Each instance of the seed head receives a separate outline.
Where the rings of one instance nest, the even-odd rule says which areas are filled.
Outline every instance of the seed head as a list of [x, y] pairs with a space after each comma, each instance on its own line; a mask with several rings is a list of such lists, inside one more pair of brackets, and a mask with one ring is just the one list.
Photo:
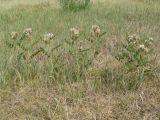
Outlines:
[[71, 28], [70, 31], [72, 39], [77, 39], [79, 36], [79, 30], [75, 28]]
[[92, 25], [91, 34], [93, 36], [99, 36], [101, 32], [100, 27], [97, 25]]
[[18, 37], [18, 33], [16, 32], [11, 32], [11, 37], [12, 39], [16, 39]]
[[153, 38], [151, 37], [145, 40], [145, 42], [146, 44], [152, 46], [153, 44]]
[[144, 44], [140, 45], [139, 46], [140, 49], [144, 49], [146, 47], [143, 45]]
[[131, 35], [129, 35], [128, 38], [128, 42], [132, 42], [136, 43], [136, 41], [140, 39], [139, 36], [138, 36], [135, 34]]
[[28, 28], [24, 29], [23, 33], [26, 35], [32, 35], [32, 28]]
[[29, 40], [33, 39], [32, 38], [32, 28], [28, 28], [24, 29], [23, 33], [25, 37]]
[[153, 41], [153, 38], [151, 37], [148, 39], [151, 41]]
[[46, 33], [45, 35], [44, 33], [43, 39], [45, 43], [49, 43], [51, 39], [52, 40], [54, 38], [54, 34], [52, 33]]
[[146, 45], [141, 44], [143, 45], [139, 45], [139, 49], [144, 50], [142, 51], [148, 52], [149, 51], [147, 47], [144, 46]]

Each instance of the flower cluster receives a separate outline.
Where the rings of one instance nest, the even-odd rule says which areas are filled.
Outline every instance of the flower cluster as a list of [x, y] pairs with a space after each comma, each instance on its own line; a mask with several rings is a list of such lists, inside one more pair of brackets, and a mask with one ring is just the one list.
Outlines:
[[152, 47], [150, 44], [153, 44], [153, 38], [145, 39], [141, 38], [135, 34], [132, 35], [129, 35], [127, 38], [126, 42], [122, 43], [118, 57], [117, 57], [119, 61], [120, 61], [130, 70], [137, 69], [137, 67], [146, 67], [148, 62], [149, 62], [151, 57], [150, 56], [152, 52], [151, 53]]
[[148, 46], [152, 46], [153, 44], [153, 38], [151, 36], [150, 38], [145, 40], [145, 44]]
[[50, 39], [51, 41], [54, 37], [54, 34], [52, 33], [46, 33], [45, 35], [44, 33], [43, 40], [46, 44], [50, 43]]
[[144, 44], [140, 44], [142, 45], [139, 45], [139, 50], [142, 50], [146, 52], [149, 52], [149, 50]]
[[126, 37], [126, 40], [122, 42], [119, 46], [119, 50], [117, 56], [115, 56], [117, 59], [121, 64], [121, 70], [126, 74], [123, 74], [124, 79], [126, 79], [126, 83], [130, 86], [128, 87], [138, 87], [136, 86], [141, 84], [141, 82], [146, 78], [144, 77], [149, 77], [156, 74], [157, 67], [155, 62], [154, 59], [155, 59], [154, 50], [153, 38], [142, 38], [135, 34], [134, 34]]
[[98, 37], [100, 35], [101, 31], [100, 27], [97, 25], [92, 25], [91, 34], [91, 36], [97, 36]]
[[136, 43], [140, 38], [138, 35], [134, 34], [133, 35], [129, 35], [127, 39], [129, 43], [132, 42], [132, 43]]
[[[50, 57], [49, 49], [45, 49], [50, 47], [46, 46], [45, 47], [38, 44], [38, 43], [42, 41], [39, 41], [39, 40], [32, 42], [24, 41], [27, 40], [31, 41], [32, 39], [32, 28], [28, 28], [24, 29], [21, 35], [20, 39], [16, 39], [18, 38], [18, 33], [16, 32], [11, 32], [11, 34], [10, 34], [12, 39], [14, 39], [14, 41], [12, 40], [13, 41], [8, 41], [6, 42], [9, 47], [11, 48], [15, 47], [16, 48], [21, 48], [17, 50], [17, 58], [18, 62], [20, 60], [26, 60], [28, 61], [34, 58], [40, 54], [40, 52], [43, 56], [44, 55], [48, 57]], [[50, 42], [54, 37], [55, 35], [52, 33], [47, 33], [45, 34], [44, 34], [42, 39], [40, 40], [43, 40], [46, 44], [50, 43]]]
[[18, 36], [18, 32], [11, 32], [11, 38], [15, 40]]
[[27, 39], [31, 41], [32, 39], [32, 28], [26, 28], [25, 30], [24, 28], [23, 34]]
[[79, 30], [75, 28], [71, 28], [70, 30], [71, 38], [73, 39], [77, 39], [79, 36]]
[[149, 39], [143, 40], [137, 35], [135, 34], [131, 35], [129, 35], [127, 39], [127, 43], [128, 41], [127, 46], [131, 48], [131, 47], [137, 49], [135, 50], [140, 50], [146, 52], [146, 53], [149, 52], [149, 48], [150, 48], [152, 44], [153, 46], [153, 39], [151, 36]]

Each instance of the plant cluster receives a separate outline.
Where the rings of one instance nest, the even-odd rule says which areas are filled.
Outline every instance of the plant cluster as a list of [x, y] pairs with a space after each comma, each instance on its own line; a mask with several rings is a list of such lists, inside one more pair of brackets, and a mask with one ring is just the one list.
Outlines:
[[63, 9], [74, 11], [80, 10], [88, 8], [88, 7], [90, 4], [90, 0], [60, 0], [60, 3]]
[[[38, 74], [45, 74], [55, 80], [64, 80], [76, 81], [84, 79], [95, 58], [99, 52], [101, 44], [103, 39], [101, 38], [106, 32], [102, 33], [100, 27], [97, 25], [93, 25], [89, 34], [84, 38], [86, 39], [81, 39], [81, 32], [76, 28], [72, 28], [69, 30], [70, 34], [69, 38], [65, 37], [64, 41], [60, 44], [56, 44], [54, 40], [55, 36], [53, 33], [46, 33], [41, 36], [39, 40], [34, 40], [32, 36], [32, 28], [27, 28], [20, 34], [16, 32], [12, 32], [11, 35], [12, 40], [6, 41], [7, 45], [11, 48], [13, 52], [13, 56], [11, 57], [11, 61], [14, 61], [12, 71], [10, 72], [12, 76], [14, 75], [16, 70], [25, 79], [29, 77], [27, 76], [34, 77]], [[125, 87], [129, 85], [130, 87], [137, 86], [143, 81], [145, 77], [149, 77], [150, 75], [154, 75], [156, 71], [156, 66], [155, 68], [153, 57], [154, 59], [154, 49], [153, 38], [143, 39], [136, 35], [129, 35], [126, 39], [119, 47], [119, 52], [116, 58], [122, 65], [120, 69], [121, 73], [116, 74], [111, 72], [107, 67], [105, 73], [105, 79], [109, 80], [110, 78], [116, 82], [119, 85], [118, 81], [121, 81]]]
[[[11, 76], [17, 75], [16, 71], [25, 79], [29, 77], [35, 77], [39, 74], [45, 74], [48, 76], [52, 76], [51, 78], [56, 80], [58, 79], [60, 80], [65, 78], [67, 80], [79, 80], [83, 77], [84, 77], [86, 73], [88, 68], [95, 56], [95, 51], [97, 51], [98, 47], [94, 47], [98, 42], [102, 42], [100, 41], [101, 37], [105, 34], [100, 32], [100, 28], [99, 26], [95, 25], [93, 25], [91, 29], [91, 33], [84, 39], [82, 40], [80, 37], [80, 31], [76, 28], [71, 28], [69, 32], [70, 32], [70, 34], [69, 38], [66, 37], [63, 42], [64, 43], [59, 43], [57, 44], [55, 40], [54, 42], [55, 35], [52, 33], [47, 33], [43, 35], [40, 35], [39, 39], [37, 40], [34, 39], [33, 36], [32, 28], [26, 28], [22, 33], [14, 32], [11, 33], [11, 40], [6, 41], [6, 44], [11, 48], [13, 53], [11, 57], [10, 58], [11, 63], [8, 67], [9, 72]], [[93, 27], [97, 26], [97, 28]]]
[[157, 69], [154, 62], [155, 62], [154, 57], [155, 59], [154, 52], [154, 43], [153, 38], [142, 38], [135, 34], [127, 36], [126, 40], [118, 47], [120, 47], [118, 55], [117, 54], [116, 58], [121, 64], [122, 62], [122, 68], [123, 78], [127, 76], [127, 81], [125, 81], [125, 84], [129, 83], [132, 87], [133, 86], [137, 87], [143, 81], [145, 77], [149, 77], [150, 76], [155, 75]]
[[121, 61], [125, 66], [128, 70], [129, 71], [135, 71], [140, 68], [143, 68], [144, 72], [150, 71], [151, 63], [152, 65], [153, 55], [153, 51], [154, 53], [153, 48], [154, 50], [153, 38], [142, 39], [138, 36], [134, 34], [135, 35], [132, 35], [128, 36], [126, 41], [123, 43], [121, 45], [120, 51], [117, 57], [119, 61]]

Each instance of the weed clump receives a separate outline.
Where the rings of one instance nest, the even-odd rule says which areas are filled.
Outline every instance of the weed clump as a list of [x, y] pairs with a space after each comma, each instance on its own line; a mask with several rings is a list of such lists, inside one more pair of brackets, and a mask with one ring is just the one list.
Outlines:
[[61, 5], [63, 9], [73, 11], [83, 10], [89, 7], [91, 1], [89, 0], [58, 0], [60, 1], [60, 5]]
[[42, 38], [41, 36], [40, 39], [36, 40], [33, 39], [33, 33], [32, 28], [25, 28], [21, 33], [15, 32], [11, 32], [11, 40], [7, 40], [6, 43], [7, 46], [11, 49], [12, 49], [12, 54], [10, 58], [10, 63], [8, 67], [8, 73], [11, 77], [12, 78], [13, 76], [14, 78], [17, 73], [21, 75], [23, 79], [31, 79], [38, 74], [44, 65], [47, 69], [47, 67], [43, 64], [46, 64], [48, 59], [50, 58], [52, 49], [54, 49], [55, 46], [46, 46], [50, 48], [51, 49], [46, 48], [45, 44], [49, 44], [52, 39], [53, 41], [54, 37], [53, 33], [44, 34]]
[[140, 36], [134, 35], [130, 35], [132, 36], [128, 36], [126, 41], [125, 42], [121, 44], [119, 53], [116, 58], [121, 62], [122, 62], [125, 67], [128, 71], [129, 72], [136, 72], [138, 68], [139, 69], [143, 69], [144, 73], [151, 71], [149, 72], [151, 72], [154, 49], [153, 44], [153, 39], [151, 38], [144, 39], [139, 37]]
[[[69, 31], [70, 35], [68, 39], [65, 35], [65, 41], [62, 43], [58, 43], [58, 46], [57, 44], [54, 40], [55, 36], [55, 34], [51, 33], [46, 33], [42, 35], [40, 35], [40, 38], [36, 40], [33, 36], [32, 28], [27, 28], [22, 31], [22, 33], [14, 32], [11, 33], [11, 40], [7, 40], [6, 43], [12, 50], [13, 54], [11, 61], [14, 63], [8, 66], [9, 71], [8, 71], [11, 76], [14, 77], [16, 71], [18, 71], [20, 75], [21, 75], [23, 79], [28, 79], [28, 78], [32, 79], [38, 75], [38, 74], [42, 74], [46, 73], [46, 75], [51, 76], [55, 79], [58, 79], [63, 82], [64, 77], [67, 81], [76, 81], [80, 80], [85, 77], [85, 75], [87, 72], [95, 56], [95, 52], [98, 51], [100, 42], [101, 42], [101, 36], [103, 35], [100, 31], [100, 26], [96, 25], [90, 30], [94, 33], [92, 35], [88, 34], [85, 39], [81, 39], [80, 33], [79, 29], [74, 27], [69, 29]], [[60, 49], [58, 48], [61, 47]], [[14, 69], [9, 69], [12, 68]]]
[[[65, 37], [65, 39], [63, 43], [56, 45], [54, 42], [55, 35], [52, 33], [46, 33], [38, 40], [33, 40], [32, 35], [32, 28], [26, 28], [22, 34], [15, 32], [11, 33], [12, 42], [6, 41], [6, 42], [9, 47], [13, 49], [14, 55], [13, 59], [14, 59], [14, 68], [12, 72], [16, 69], [25, 79], [29, 76], [33, 77], [38, 74], [42, 74], [47, 73], [48, 76], [52, 76], [52, 78], [64, 81], [63, 79], [71, 81], [76, 81], [81, 80], [85, 78], [87, 73], [92, 66], [93, 61], [97, 58], [101, 48], [102, 41], [103, 42], [101, 37], [106, 33], [103, 33], [98, 25], [92, 25], [90, 32], [83, 40], [80, 35], [80, 30], [74, 27], [69, 30], [70, 34], [69, 38]], [[126, 89], [136, 88], [142, 83], [145, 78], [156, 75], [157, 68], [154, 62], [154, 42], [153, 38], [142, 38], [135, 34], [133, 35], [126, 36], [126, 40], [121, 43], [118, 47], [118, 52], [115, 57], [121, 65], [119, 69], [117, 65], [119, 73], [115, 73], [107, 67], [104, 71], [103, 77], [108, 83], [112, 82], [116, 87], [120, 86]], [[61, 47], [61, 49], [57, 48]]]
[[[153, 38], [142, 38], [135, 34], [127, 36], [126, 40], [124, 42], [123, 41], [119, 47], [119, 52], [116, 57], [118, 61], [122, 63], [122, 68], [123, 78], [125, 86], [131, 87], [129, 88], [140, 86], [143, 81], [146, 77], [154, 76], [156, 72], [156, 68], [154, 58], [154, 43]], [[127, 80], [124, 80], [125, 79]]]
[[156, 65], [155, 57], [156, 57], [154, 50], [154, 42], [153, 38], [143, 38], [135, 34], [131, 35], [128, 35], [125, 40], [121, 42], [117, 47], [116, 45], [117, 52], [114, 56], [115, 59], [118, 64], [117, 63], [116, 69], [112, 68], [109, 68], [107, 64], [106, 67], [106, 69], [102, 72], [101, 77], [102, 75], [102, 83], [109, 84], [109, 87], [110, 85], [112, 89], [121, 89], [125, 90], [136, 89], [142, 84], [144, 80], [155, 77], [157, 77], [157, 74], [158, 68]]

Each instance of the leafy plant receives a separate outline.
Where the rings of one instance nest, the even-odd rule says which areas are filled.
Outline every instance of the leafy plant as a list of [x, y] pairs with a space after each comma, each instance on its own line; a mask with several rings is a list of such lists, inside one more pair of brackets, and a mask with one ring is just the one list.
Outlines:
[[63, 9], [74, 11], [80, 10], [88, 8], [88, 7], [90, 4], [90, 0], [60, 0], [60, 5], [61, 5]]
[[[55, 68], [56, 72], [54, 74], [58, 75], [59, 76], [65, 76], [67, 80], [72, 81], [78, 81], [84, 79], [91, 64], [95, 56], [95, 51], [96, 51], [100, 48], [96, 47], [99, 46], [100, 38], [106, 33], [101, 34], [99, 26], [98, 27], [98, 31], [100, 32], [96, 33], [97, 32], [93, 31], [93, 26], [91, 30], [92, 32], [92, 34], [86, 35], [86, 37], [85, 39], [81, 39], [80, 36], [80, 31], [76, 28], [71, 28], [70, 31], [70, 37], [65, 39], [65, 43], [64, 45], [66, 49], [63, 51], [65, 51], [65, 55], [64, 53], [59, 60], [60, 63], [65, 63], [59, 68]], [[55, 78], [58, 79], [60, 78]]]
[[154, 49], [153, 38], [141, 38], [138, 36], [134, 34], [134, 35], [127, 36], [126, 41], [121, 44], [118, 55], [116, 57], [118, 61], [122, 63], [123, 67], [123, 72], [129, 81], [132, 81], [132, 85], [135, 86], [139, 85], [144, 79], [145, 77], [149, 77], [150, 75], [154, 75], [156, 71], [156, 67], [154, 63]]
[[10, 60], [8, 64], [8, 71], [13, 78], [16, 74], [18, 74], [23, 78], [25, 79], [32, 78], [38, 74], [38, 72], [46, 69], [42, 69], [42, 67], [46, 68], [45, 63], [47, 63], [48, 62], [53, 51], [59, 47], [60, 45], [50, 47], [49, 44], [53, 39], [54, 37], [55, 36], [51, 33], [44, 34], [39, 40], [33, 40], [32, 35], [32, 28], [26, 28], [22, 33], [12, 32], [11, 35], [12, 40], [7, 40], [6, 43], [9, 48], [12, 49], [12, 55], [10, 56]]
[[[55, 80], [57, 80], [57, 79], [61, 82], [69, 81], [70, 82], [81, 80], [85, 77], [86, 73], [92, 62], [95, 56], [95, 52], [99, 49], [99, 43], [101, 42], [100, 38], [106, 33], [101, 33], [100, 27], [96, 25], [94, 25], [91, 30], [91, 34], [87, 35], [85, 39], [81, 39], [80, 36], [80, 32], [79, 30], [75, 28], [71, 28], [70, 31], [70, 35], [68, 39], [65, 35], [65, 39], [64, 42], [56, 44], [56, 43], [51, 44], [53, 40], [55, 36], [55, 35], [51, 33], [47, 33], [42, 36], [44, 37], [40, 37], [39, 40], [34, 40], [32, 37], [32, 29], [30, 28], [25, 29], [22, 33], [12, 32], [11, 35], [12, 40], [7, 40], [6, 43], [13, 53], [10, 58], [10, 62], [8, 64], [8, 71], [10, 75], [12, 78], [17, 77], [14, 75], [19, 74], [20, 77], [21, 75], [20, 79], [30, 79], [35, 77], [39, 74], [41, 74], [46, 75]], [[61, 47], [61, 49], [57, 48]]]

